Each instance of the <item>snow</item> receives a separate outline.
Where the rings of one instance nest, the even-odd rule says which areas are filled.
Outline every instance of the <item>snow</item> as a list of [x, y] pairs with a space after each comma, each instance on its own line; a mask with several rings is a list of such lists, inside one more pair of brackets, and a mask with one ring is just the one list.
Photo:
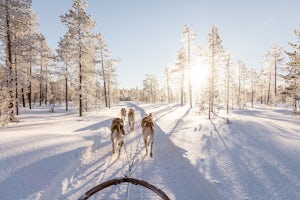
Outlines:
[[[155, 105], [124, 102], [109, 109], [102, 108], [93, 112], [88, 112], [84, 117], [80, 117], [73, 111], [66, 112], [62, 107], [55, 107], [55, 113], [49, 112], [50, 107], [37, 107], [30, 111], [26, 109], [21, 110], [20, 121], [0, 128], [0, 199], [6, 200], [27, 199], [33, 200], [44, 199], [77, 199], [93, 187], [105, 181], [126, 176], [131, 176], [148, 182], [165, 192], [172, 199], [300, 199], [300, 118], [289, 111], [281, 108], [271, 108], [257, 105], [253, 108], [247, 108], [243, 110], [232, 110], [227, 124], [227, 117], [222, 110], [211, 120], [207, 120], [207, 114], [199, 112], [196, 108], [191, 109], [175, 104], [165, 104]], [[135, 130], [131, 132], [126, 122], [125, 150], [123, 149], [119, 160], [117, 154], [111, 155], [110, 125], [113, 117], [119, 117], [121, 107], [134, 108], [136, 113], [136, 121]], [[141, 186], [124, 183], [109, 187], [93, 195], [90, 199], [126, 199], [127, 195], [131, 199], [161, 199], [155, 193]], [[150, 112], [154, 115], [156, 133], [153, 150], [153, 158], [145, 154], [141, 133], [140, 121], [143, 116]]]

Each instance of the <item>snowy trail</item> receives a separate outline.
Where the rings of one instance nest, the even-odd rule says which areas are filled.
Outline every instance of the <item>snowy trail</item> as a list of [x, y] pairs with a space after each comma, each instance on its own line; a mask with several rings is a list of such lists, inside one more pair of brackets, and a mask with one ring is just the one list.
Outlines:
[[[126, 136], [125, 143], [126, 152], [123, 151], [119, 160], [116, 157], [116, 155], [110, 156], [106, 154], [105, 161], [100, 161], [104, 159], [97, 159], [96, 166], [87, 165], [87, 171], [93, 170], [89, 176], [82, 175], [74, 181], [79, 187], [78, 192], [74, 193], [75, 187], [68, 191], [73, 194], [68, 198], [78, 197], [78, 194], [88, 190], [91, 186], [95, 186], [105, 181], [115, 178], [123, 177], [128, 174], [128, 170], [129, 163], [133, 162], [131, 172], [131, 177], [141, 179], [149, 182], [162, 190], [172, 199], [220, 199], [217, 193], [198, 172], [183, 155], [184, 150], [176, 147], [160, 128], [158, 125], [155, 125], [156, 132], [154, 146], [154, 154], [153, 158], [146, 156], [143, 142], [141, 136], [142, 131], [140, 125], [142, 116], [145, 116], [145, 110], [133, 104], [128, 104], [127, 107], [134, 107], [137, 116], [135, 125], [136, 129]], [[149, 190], [140, 186], [129, 184], [129, 195], [127, 192], [128, 183], [112, 186], [101, 191], [94, 195], [91, 199], [125, 199], [128, 194], [131, 199], [162, 199]], [[106, 147], [104, 151], [103, 147], [100, 151], [111, 152], [111, 149]], [[86, 184], [79, 184], [76, 182], [89, 182]], [[88, 172], [83, 173], [84, 170], [80, 170], [80, 173], [87, 174]], [[85, 181], [78, 181], [84, 177]], [[127, 125], [127, 130], [130, 128]]]
[[[74, 113], [57, 108], [56, 113], [49, 113], [47, 108], [37, 108], [31, 111], [24, 110], [21, 116], [21, 123], [11, 124], [7, 127], [0, 127], [0, 199], [10, 200], [21, 199], [39, 200], [46, 199], [74, 200], [95, 186], [110, 179], [123, 177], [129, 174], [128, 161], [134, 163], [131, 170], [131, 176], [149, 182], [165, 192], [172, 199], [300, 199], [300, 122], [299, 116], [295, 116], [283, 110], [264, 107], [242, 110], [233, 110], [230, 116], [231, 124], [226, 124], [226, 116], [221, 112], [211, 120], [207, 120], [207, 114], [175, 104], [153, 105], [126, 102], [108, 109], [97, 112], [86, 113], [85, 117], [80, 118]], [[113, 118], [119, 116], [121, 107], [134, 107], [137, 116], [135, 130], [126, 136], [125, 141], [126, 152], [122, 151], [120, 159], [111, 154], [110, 125]], [[160, 199], [155, 193], [141, 186], [126, 183], [109, 187], [98, 193], [90, 199], [126, 199], [128, 185], [129, 187], [129, 199]], [[145, 156], [144, 143], [141, 138], [141, 119], [147, 111], [154, 115], [156, 135], [153, 149], [154, 157]], [[126, 124], [127, 134], [129, 128]]]
[[231, 124], [226, 124], [226, 115], [221, 114], [209, 121], [206, 115], [202, 115], [188, 109], [169, 105], [152, 110], [157, 111], [158, 123], [165, 132], [176, 145], [186, 150], [185, 155], [202, 176], [213, 185], [224, 199], [300, 199], [300, 121], [299, 116], [294, 116], [289, 113], [279, 109], [260, 108], [242, 111], [238, 110], [231, 114], [230, 118], [232, 122]]

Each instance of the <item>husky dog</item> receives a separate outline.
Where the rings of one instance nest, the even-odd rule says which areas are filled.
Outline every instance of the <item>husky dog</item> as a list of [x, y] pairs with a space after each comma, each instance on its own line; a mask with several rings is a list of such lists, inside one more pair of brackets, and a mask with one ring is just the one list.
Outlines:
[[142, 119], [141, 126], [143, 128], [146, 121], [151, 120], [153, 123], [153, 117], [151, 113], [147, 115], [146, 113], [146, 116]]
[[134, 109], [130, 108], [129, 112], [128, 113], [128, 121], [130, 129], [130, 131], [133, 131], [134, 129], [135, 117], [135, 113]]
[[150, 157], [154, 156], [153, 155], [153, 150], [152, 152], [153, 147], [155, 131], [154, 126], [153, 118], [151, 112], [150, 114], [145, 116], [142, 121], [141, 125], [142, 127], [144, 143], [146, 150], [146, 156], [148, 153], [148, 146], [150, 146]]
[[126, 113], [126, 109], [124, 108], [122, 108], [120, 112], [121, 114], [121, 119], [125, 122]]
[[121, 149], [123, 145], [123, 138], [125, 134], [124, 125], [124, 123], [122, 119], [118, 118], [114, 118], [111, 125], [111, 132], [112, 150], [113, 155], [115, 152], [115, 143], [117, 143], [119, 147], [118, 158], [120, 157]]

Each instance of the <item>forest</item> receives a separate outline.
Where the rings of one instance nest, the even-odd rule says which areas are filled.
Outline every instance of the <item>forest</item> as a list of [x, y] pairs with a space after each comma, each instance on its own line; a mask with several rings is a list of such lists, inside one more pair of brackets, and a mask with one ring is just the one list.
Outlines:
[[229, 113], [230, 108], [238, 108], [242, 109], [246, 106], [251, 107], [255, 104], [262, 104], [273, 106], [283, 105], [284, 107], [298, 112], [300, 97], [300, 32], [299, 27], [294, 29], [295, 41], [285, 41], [290, 45], [290, 49], [284, 49], [275, 43], [265, 54], [262, 66], [247, 66], [242, 60], [232, 61], [230, 51], [222, 43], [222, 39], [217, 26], [212, 26], [208, 33], [206, 45], [201, 47], [194, 41], [197, 35], [189, 25], [184, 25], [182, 33], [182, 47], [175, 52], [177, 59], [173, 61], [174, 65], [164, 69], [164, 82], [159, 82], [155, 74], [146, 74], [140, 88], [119, 88], [118, 79], [117, 66], [122, 60], [115, 58], [111, 55], [109, 45], [105, 40], [104, 33], [95, 33], [93, 30], [97, 23], [87, 12], [88, 5], [80, 0], [74, 0], [71, 9], [60, 16], [60, 21], [66, 28], [66, 33], [61, 36], [56, 49], [51, 49], [47, 43], [47, 39], [39, 30], [39, 18], [32, 8], [32, 0], [2, 0], [0, 7], [0, 122], [3, 126], [18, 119], [20, 114], [19, 107], [25, 107], [31, 109], [36, 106], [47, 105], [64, 105], [66, 111], [68, 110], [70, 101], [74, 104], [79, 116], [92, 109], [108, 107], [121, 101], [132, 101], [150, 103], [178, 103], [195, 107], [206, 113], [208, 118], [218, 109], [223, 108]]

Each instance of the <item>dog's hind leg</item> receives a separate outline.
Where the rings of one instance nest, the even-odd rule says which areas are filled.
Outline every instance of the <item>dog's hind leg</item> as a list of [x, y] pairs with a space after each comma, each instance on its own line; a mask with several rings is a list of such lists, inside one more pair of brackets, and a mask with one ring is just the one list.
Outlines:
[[154, 156], [153, 155], [153, 153], [152, 148], [153, 150], [154, 137], [151, 135], [149, 139], [150, 147], [150, 157]]
[[148, 154], [148, 150], [147, 141], [147, 137], [145, 138], [144, 136], [144, 148], [146, 148], [146, 156]]
[[115, 150], [114, 139], [110, 139], [112, 140], [112, 154], [116, 153], [115, 152]]
[[124, 143], [123, 140], [118, 143], [119, 147], [118, 154], [118, 160], [120, 157], [120, 155], [123, 144]]

